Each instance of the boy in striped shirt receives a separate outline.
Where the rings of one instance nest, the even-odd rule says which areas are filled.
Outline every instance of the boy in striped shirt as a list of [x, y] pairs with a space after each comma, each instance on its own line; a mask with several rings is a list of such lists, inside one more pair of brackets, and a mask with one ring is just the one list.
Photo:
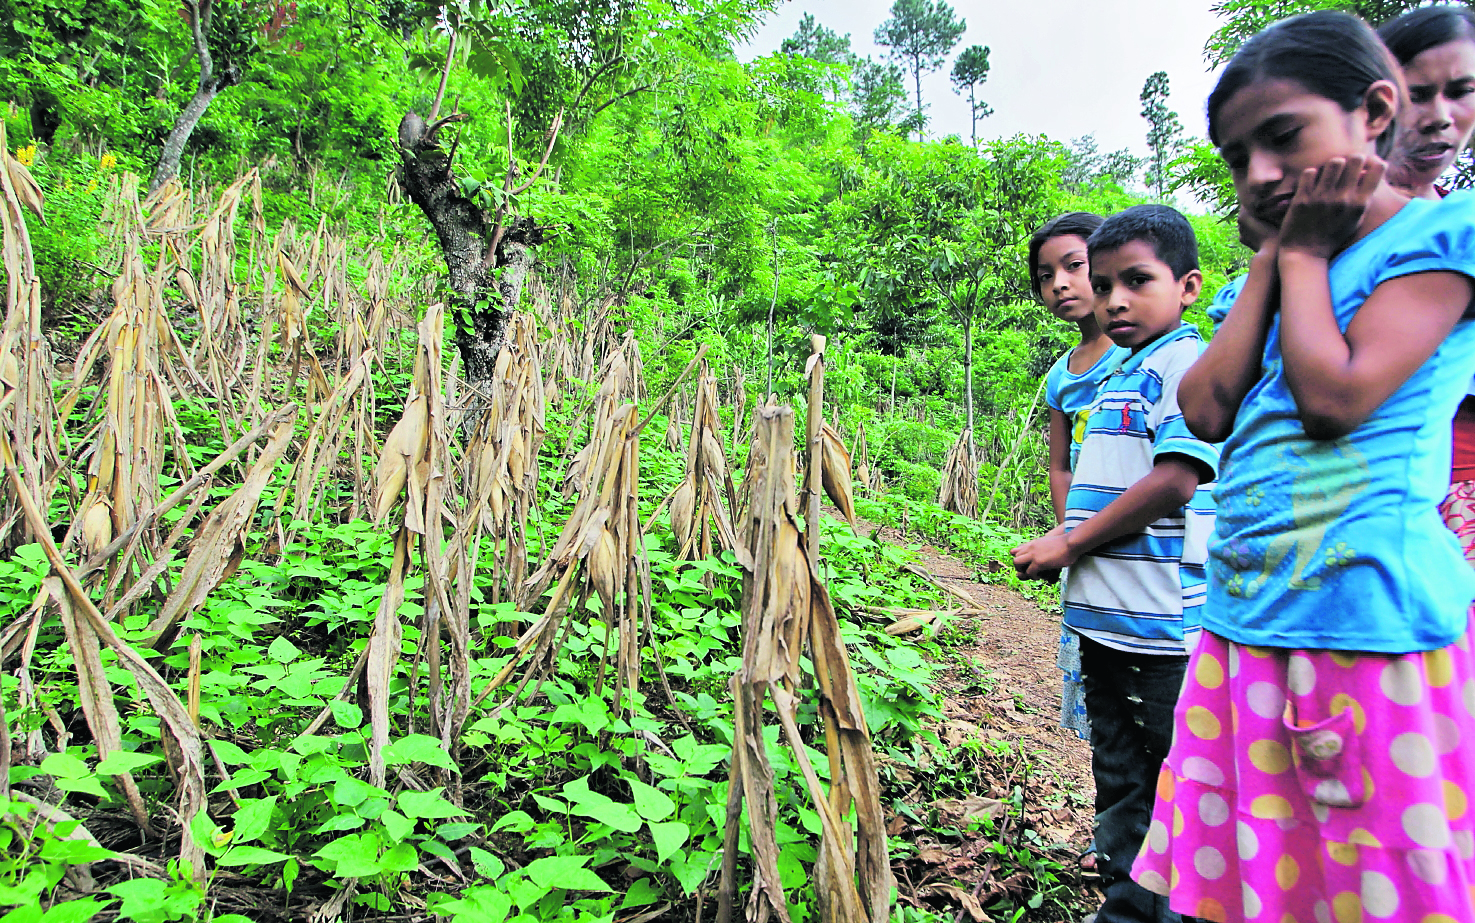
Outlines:
[[1096, 923], [1179, 920], [1162, 899], [1131, 881], [1130, 869], [1150, 821], [1157, 770], [1171, 743], [1174, 708], [1187, 660], [1184, 637], [1197, 632], [1206, 583], [1207, 540], [1213, 529], [1212, 485], [1218, 462], [1218, 447], [1196, 439], [1184, 424], [1177, 400], [1178, 384], [1203, 347], [1196, 329], [1182, 320], [1183, 310], [1197, 299], [1202, 283], [1194, 234], [1186, 219], [1171, 207], [1153, 205], [1132, 207], [1108, 219], [1087, 241], [1096, 317], [1109, 339], [1130, 352], [1103, 382], [1089, 416], [1061, 527], [1014, 550], [1014, 563], [1021, 576], [1051, 580], [1068, 567], [1064, 597], [1065, 625], [1081, 635], [1082, 663], [1096, 787], [1096, 843], [1106, 896]]

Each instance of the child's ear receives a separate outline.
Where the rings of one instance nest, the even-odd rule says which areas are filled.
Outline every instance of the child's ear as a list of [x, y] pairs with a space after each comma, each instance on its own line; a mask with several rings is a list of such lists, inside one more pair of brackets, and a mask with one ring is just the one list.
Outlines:
[[1370, 138], [1375, 139], [1381, 136], [1393, 122], [1398, 110], [1401, 93], [1397, 85], [1388, 80], [1379, 80], [1370, 85], [1364, 96], [1363, 108], [1367, 111], [1367, 127]]
[[1185, 308], [1196, 302], [1202, 290], [1203, 284], [1203, 275], [1199, 269], [1191, 269], [1179, 281], [1181, 288], [1180, 304]]

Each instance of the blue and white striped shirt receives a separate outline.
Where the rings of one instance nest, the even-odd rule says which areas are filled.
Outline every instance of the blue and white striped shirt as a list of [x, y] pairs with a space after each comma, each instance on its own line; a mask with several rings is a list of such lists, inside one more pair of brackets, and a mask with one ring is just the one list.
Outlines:
[[[1144, 653], [1182, 654], [1185, 634], [1199, 630], [1199, 613], [1206, 595], [1207, 542], [1214, 529], [1213, 481], [1200, 484], [1189, 504], [1174, 514], [1155, 521], [1143, 531], [1118, 538], [1085, 554], [1068, 570], [1064, 592], [1065, 625], [1112, 649]], [[1219, 449], [1192, 436], [1183, 420], [1177, 397], [1178, 384], [1204, 347], [1195, 327], [1186, 323], [1136, 353], [1124, 355], [1118, 367], [1104, 379], [1091, 410], [1066, 505], [1065, 525], [1068, 531], [1107, 507], [1131, 486], [1149, 474], [1156, 460], [1167, 455], [1185, 455], [1217, 473]]]

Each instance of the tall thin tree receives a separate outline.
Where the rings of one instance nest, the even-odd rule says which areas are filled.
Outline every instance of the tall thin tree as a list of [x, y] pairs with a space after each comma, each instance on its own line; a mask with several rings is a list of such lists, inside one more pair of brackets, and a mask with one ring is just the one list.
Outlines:
[[895, 0], [890, 12], [891, 16], [878, 27], [874, 34], [876, 43], [887, 48], [889, 56], [905, 64], [914, 76], [916, 95], [916, 112], [918, 139], [923, 137], [924, 121], [920, 79], [924, 73], [939, 69], [958, 42], [966, 28], [966, 24], [944, 0]]
[[986, 81], [990, 67], [989, 57], [990, 51], [989, 46], [973, 45], [965, 49], [956, 60], [951, 75], [951, 80], [955, 90], [960, 96], [966, 93], [970, 108], [972, 139], [973, 147], [977, 146], [977, 123], [980, 118], [985, 118], [992, 114], [993, 110], [987, 103], [976, 98], [978, 87]]
[[1146, 176], [1147, 183], [1159, 199], [1165, 197], [1169, 180], [1168, 167], [1183, 147], [1183, 129], [1177, 114], [1168, 108], [1169, 80], [1166, 71], [1159, 71], [1150, 75], [1145, 82], [1140, 98], [1143, 105], [1141, 115], [1150, 124], [1146, 139], [1150, 152]]

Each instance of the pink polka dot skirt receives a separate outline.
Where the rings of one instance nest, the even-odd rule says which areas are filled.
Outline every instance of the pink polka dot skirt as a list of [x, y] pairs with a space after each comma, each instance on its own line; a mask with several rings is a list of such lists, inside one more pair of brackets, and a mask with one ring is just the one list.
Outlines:
[[1132, 875], [1145, 888], [1169, 896], [1173, 911], [1214, 921], [1266, 921], [1270, 923], [1352, 923], [1387, 920], [1414, 923], [1475, 923], [1475, 831], [1470, 802], [1475, 785], [1475, 671], [1469, 634], [1442, 651], [1397, 656], [1254, 648], [1230, 642], [1205, 631], [1193, 653], [1175, 716], [1175, 741], [1159, 777], [1154, 816]]

